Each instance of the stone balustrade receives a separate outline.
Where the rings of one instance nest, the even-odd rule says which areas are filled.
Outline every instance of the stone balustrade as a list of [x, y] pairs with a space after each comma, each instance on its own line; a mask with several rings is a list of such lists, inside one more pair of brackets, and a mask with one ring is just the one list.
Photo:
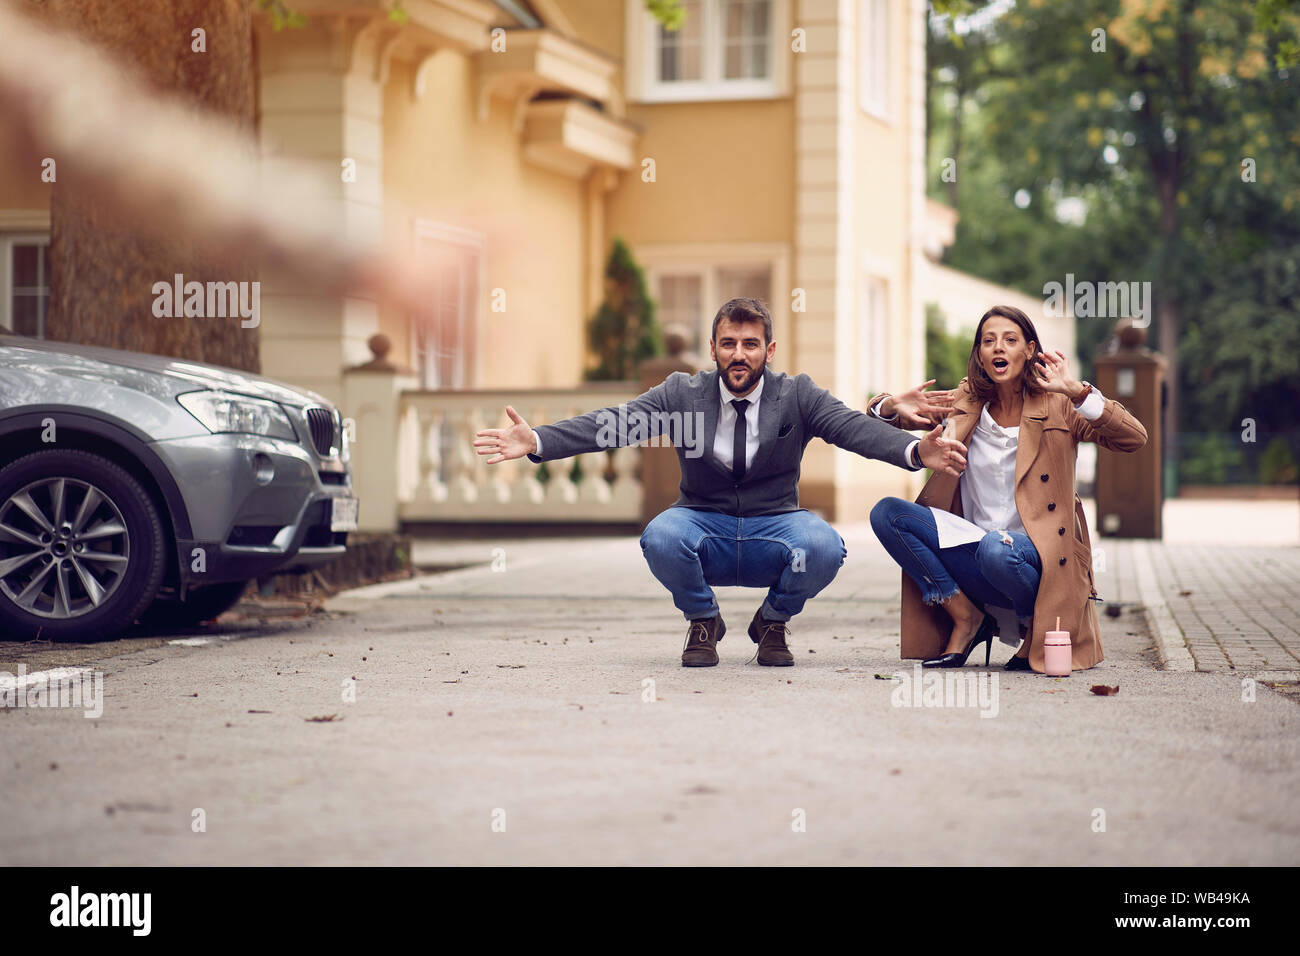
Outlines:
[[472, 444], [478, 430], [508, 426], [505, 406], [509, 404], [531, 425], [546, 424], [599, 408], [614, 407], [635, 397], [637, 393], [621, 382], [613, 386], [597, 384], [574, 390], [431, 391], [405, 390], [400, 396], [397, 426], [396, 493], [400, 521], [445, 521], [624, 522], [640, 520], [642, 493], [638, 475], [639, 449], [631, 446], [546, 463], [544, 467], [525, 458], [489, 465]]

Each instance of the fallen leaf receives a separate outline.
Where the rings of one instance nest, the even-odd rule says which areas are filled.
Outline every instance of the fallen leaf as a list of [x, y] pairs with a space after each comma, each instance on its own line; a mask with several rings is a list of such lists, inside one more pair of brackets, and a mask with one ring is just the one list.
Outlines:
[[272, 712], [265, 710], [255, 710], [251, 709], [246, 712], [252, 714], [269, 714]]
[[526, 665], [502, 664], [497, 664], [496, 667], [504, 669], [522, 669], [526, 667]]
[[879, 673], [875, 673], [874, 676], [875, 679], [889, 681], [901, 679], [896, 675], [884, 675]]
[[343, 719], [337, 714], [331, 714], [327, 715], [304, 718], [305, 721], [310, 722], [333, 722]]
[[1119, 691], [1119, 686], [1096, 685], [1092, 685], [1090, 689], [1093, 694], [1100, 696], [1110, 696], [1117, 695]]

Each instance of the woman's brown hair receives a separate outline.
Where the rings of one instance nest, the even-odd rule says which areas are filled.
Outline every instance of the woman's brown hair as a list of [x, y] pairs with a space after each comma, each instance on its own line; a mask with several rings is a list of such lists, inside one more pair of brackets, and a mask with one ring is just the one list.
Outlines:
[[981, 365], [978, 355], [984, 326], [987, 320], [993, 317], [1002, 317], [1014, 322], [1020, 329], [1027, 343], [1032, 342], [1035, 346], [1021, 372], [1021, 385], [1030, 394], [1036, 394], [1042, 390], [1035, 380], [1035, 370], [1038, 352], [1042, 350], [1042, 343], [1032, 322], [1024, 312], [1015, 307], [998, 305], [991, 308], [981, 317], [976, 330], [968, 362], [967, 378], [969, 387], [975, 398], [982, 402], [991, 402], [997, 395], [996, 387]]

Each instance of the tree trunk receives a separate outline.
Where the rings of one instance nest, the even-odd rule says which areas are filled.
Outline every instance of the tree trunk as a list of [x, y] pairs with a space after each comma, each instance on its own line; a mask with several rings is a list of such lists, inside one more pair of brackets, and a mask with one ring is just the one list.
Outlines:
[[[51, 205], [50, 302], [45, 334], [51, 339], [155, 353], [255, 371], [259, 369], [257, 328], [242, 328], [240, 318], [155, 317], [153, 285], [159, 281], [171, 284], [178, 273], [188, 282], [252, 282], [257, 279], [255, 259], [221, 260], [192, 241], [143, 240], [116, 223], [91, 188], [79, 184], [75, 163], [54, 157], [58, 164]], [[50, 0], [43, 5], [52, 23], [78, 35], [140, 75], [163, 95], [178, 96], [196, 108], [225, 116], [251, 136], [254, 131], [255, 87], [250, 0]], [[206, 53], [193, 50], [195, 29], [205, 30]], [[167, 209], [154, 209], [149, 215], [167, 217]], [[176, 302], [173, 315], [183, 312]]]

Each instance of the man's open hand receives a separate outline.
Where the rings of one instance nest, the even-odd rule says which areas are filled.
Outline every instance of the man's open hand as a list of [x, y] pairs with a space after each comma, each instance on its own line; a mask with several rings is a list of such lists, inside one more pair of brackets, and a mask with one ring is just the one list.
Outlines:
[[923, 464], [937, 473], [942, 472], [959, 478], [966, 466], [966, 446], [955, 439], [942, 438], [943, 425], [937, 425], [921, 439], [918, 448], [918, 454]]
[[899, 425], [904, 429], [927, 429], [940, 422], [951, 413], [955, 397], [954, 390], [925, 391], [929, 386], [934, 384], [935, 380], [929, 380], [906, 392], [886, 398], [881, 402], [880, 413], [886, 418], [891, 418], [896, 413], [900, 416]]
[[509, 428], [480, 430], [476, 433], [477, 437], [473, 443], [479, 456], [492, 455], [497, 456], [488, 459], [487, 464], [493, 464], [503, 461], [517, 459], [536, 451], [536, 440], [530, 426], [511, 406], [506, 406], [506, 412], [513, 424]]

